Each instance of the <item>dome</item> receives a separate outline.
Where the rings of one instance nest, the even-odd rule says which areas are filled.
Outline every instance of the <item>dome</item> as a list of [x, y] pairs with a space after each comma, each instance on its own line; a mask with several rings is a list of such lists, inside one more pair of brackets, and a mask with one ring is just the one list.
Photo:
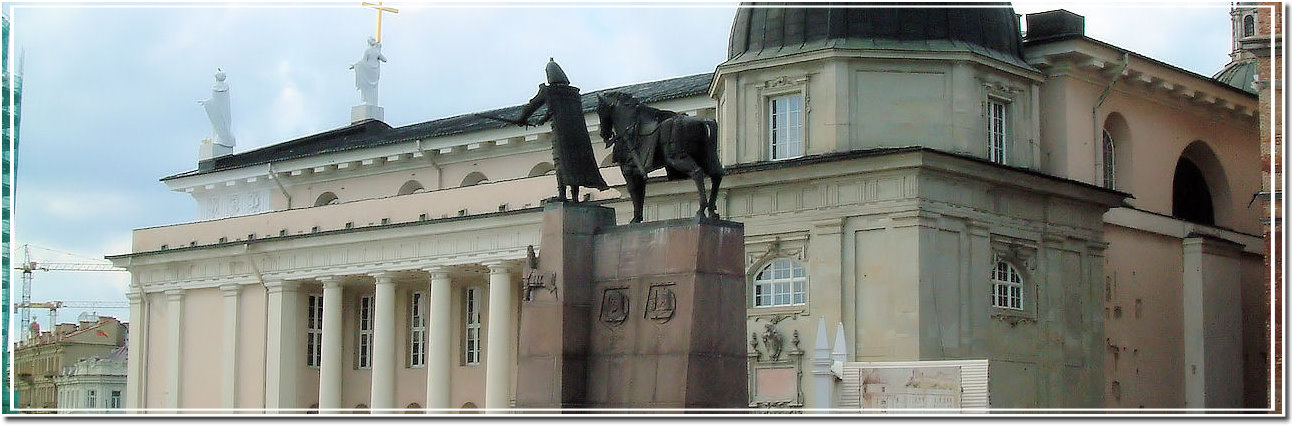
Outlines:
[[1258, 90], [1252, 85], [1256, 79], [1257, 65], [1255, 59], [1248, 59], [1230, 63], [1223, 69], [1213, 76], [1213, 79], [1228, 85], [1256, 95]]
[[973, 52], [1029, 69], [1022, 56], [1022, 43], [1018, 17], [1008, 3], [972, 3], [975, 7], [957, 7], [953, 4], [938, 4], [944, 7], [877, 7], [873, 4], [832, 3], [847, 6], [856, 5], [873, 7], [752, 7], [747, 3], [738, 8], [731, 32], [727, 65], [831, 48], [901, 51], [948, 52]]

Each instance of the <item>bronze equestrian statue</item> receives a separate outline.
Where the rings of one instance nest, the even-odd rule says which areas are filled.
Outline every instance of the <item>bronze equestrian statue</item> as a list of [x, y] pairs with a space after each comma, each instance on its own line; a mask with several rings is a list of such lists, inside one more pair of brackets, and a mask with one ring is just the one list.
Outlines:
[[[516, 124], [525, 126], [542, 124], [552, 119], [553, 146], [552, 153], [558, 188], [557, 201], [567, 201], [567, 187], [570, 191], [569, 201], [578, 202], [578, 186], [603, 190], [610, 189], [600, 173], [594, 156], [578, 88], [572, 86], [562, 70], [551, 57], [546, 66], [547, 84], [540, 84], [538, 92], [523, 109]], [[535, 124], [527, 121], [540, 107], [547, 104], [547, 111]]]
[[[608, 148], [613, 148], [612, 158], [620, 167], [633, 203], [634, 215], [631, 224], [643, 221], [643, 206], [647, 174], [665, 167], [669, 181], [690, 177], [695, 181], [699, 196], [697, 216], [718, 219], [715, 202], [724, 171], [717, 154], [718, 126], [716, 120], [691, 117], [683, 114], [650, 107], [642, 104], [632, 96], [621, 92], [606, 92], [598, 95], [597, 111], [600, 122], [600, 133]], [[708, 176], [712, 182], [708, 199], [704, 180]]]

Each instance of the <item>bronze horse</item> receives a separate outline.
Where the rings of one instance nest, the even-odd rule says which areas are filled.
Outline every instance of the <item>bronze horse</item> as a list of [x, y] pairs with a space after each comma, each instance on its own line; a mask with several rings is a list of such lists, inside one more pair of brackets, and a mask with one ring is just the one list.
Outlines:
[[[643, 206], [647, 174], [665, 167], [669, 181], [690, 177], [696, 182], [699, 198], [698, 217], [719, 218], [715, 203], [724, 170], [718, 159], [717, 148], [718, 126], [716, 120], [691, 117], [683, 114], [650, 107], [642, 104], [632, 96], [621, 92], [599, 93], [597, 111], [601, 136], [609, 149], [613, 147], [612, 158], [620, 167], [633, 203], [634, 215], [631, 224], [643, 221]], [[704, 180], [708, 176], [712, 182], [708, 199]]]

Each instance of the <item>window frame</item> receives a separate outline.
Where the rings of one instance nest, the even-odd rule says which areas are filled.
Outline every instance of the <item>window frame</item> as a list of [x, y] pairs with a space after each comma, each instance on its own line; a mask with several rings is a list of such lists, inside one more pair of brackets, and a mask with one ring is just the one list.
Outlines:
[[321, 364], [321, 352], [323, 328], [322, 324], [323, 320], [323, 304], [324, 302], [322, 294], [315, 293], [307, 295], [306, 342], [306, 367], [319, 368]]
[[[1012, 128], [1010, 118], [1011, 100], [1004, 98], [990, 95], [987, 99], [985, 105], [985, 118], [987, 137], [988, 160], [993, 163], [1005, 165], [1009, 164]], [[1000, 122], [1000, 129], [995, 130], [995, 125]]]
[[86, 408], [97, 408], [97, 395], [94, 389], [88, 389], [86, 392]]
[[[757, 270], [751, 281], [750, 306], [757, 309], [772, 308], [804, 307], [808, 305], [808, 295], [809, 275], [808, 270], [804, 263], [796, 259], [788, 257], [778, 257], [770, 260]], [[786, 264], [787, 277], [776, 277], [762, 278], [766, 273], [775, 272], [774, 268], [782, 269], [779, 264], [783, 262]], [[785, 296], [787, 303], [777, 303], [779, 296]], [[761, 298], [767, 298], [767, 304], [761, 303]], [[802, 275], [796, 276], [797, 270]], [[786, 290], [779, 292], [779, 287]]]
[[[770, 161], [779, 161], [803, 157], [806, 151], [806, 130], [807, 106], [806, 97], [802, 89], [768, 94], [765, 98], [765, 133], [766, 139], [765, 148], [767, 152], [766, 159]], [[779, 157], [777, 151], [778, 143], [778, 116], [793, 117], [798, 116], [798, 125], [792, 125], [790, 118], [786, 120], [786, 145], [788, 146], [786, 155]], [[778, 114], [776, 106], [779, 100], [787, 100], [787, 112]], [[798, 110], [791, 108], [791, 100], [798, 100]], [[789, 147], [797, 147], [799, 152], [792, 152]], [[792, 141], [793, 136], [796, 140]]]
[[482, 330], [481, 311], [482, 304], [480, 299], [483, 293], [480, 286], [464, 287], [462, 295], [463, 310], [462, 323], [462, 365], [469, 366], [476, 366], [481, 364], [483, 352], [481, 334]]
[[121, 408], [122, 397], [122, 393], [119, 389], [110, 391], [109, 407], [114, 409]]
[[410, 292], [408, 310], [408, 336], [407, 367], [412, 368], [422, 368], [426, 366], [427, 358], [427, 293], [420, 291]]
[[1117, 147], [1112, 134], [1107, 128], [1102, 128], [1102, 171], [1103, 187], [1110, 189], [1114, 189], [1117, 181], [1115, 172], [1116, 162], [1116, 151]]
[[[1025, 296], [1026, 282], [1022, 273], [1012, 262], [996, 257], [990, 274], [991, 278], [990, 307], [1015, 312], [1025, 312]], [[1001, 267], [1005, 266], [1005, 270]]]
[[373, 311], [374, 295], [361, 295], [356, 307], [357, 319], [356, 327], [357, 331], [355, 365], [355, 369], [372, 369], [373, 347]]

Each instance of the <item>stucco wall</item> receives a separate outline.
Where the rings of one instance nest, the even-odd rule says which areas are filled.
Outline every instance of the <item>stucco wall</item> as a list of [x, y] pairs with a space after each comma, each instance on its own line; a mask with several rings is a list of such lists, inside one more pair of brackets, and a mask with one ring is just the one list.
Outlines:
[[212, 350], [201, 350], [202, 342], [211, 341], [220, 341], [223, 334], [223, 307], [220, 290], [216, 288], [186, 290], [184, 297], [183, 320], [181, 338], [182, 346], [181, 374], [184, 379], [180, 381], [180, 398], [179, 403], [181, 407], [221, 407], [221, 392], [211, 392], [212, 388], [221, 384], [221, 360], [226, 354], [223, 346], [218, 345]]

